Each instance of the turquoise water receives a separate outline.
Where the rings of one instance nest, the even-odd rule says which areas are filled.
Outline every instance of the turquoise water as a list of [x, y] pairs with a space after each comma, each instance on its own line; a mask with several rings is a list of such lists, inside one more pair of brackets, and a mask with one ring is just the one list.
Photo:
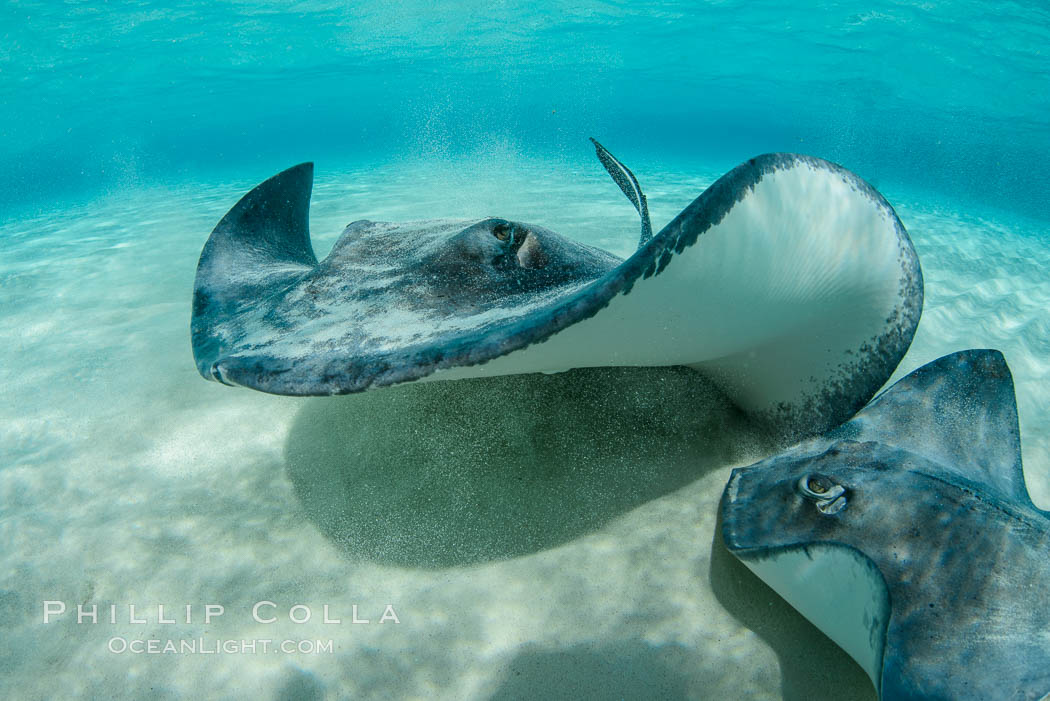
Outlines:
[[[1027, 484], [1037, 504], [1050, 507], [1050, 296], [1048, 10], [1035, 5], [962, 3], [832, 3], [804, 12], [764, 3], [535, 5], [505, 3], [450, 6], [242, 2], [195, 4], [10, 2], [0, 15], [0, 387], [0, 698], [512, 699], [516, 698], [873, 699], [872, 685], [853, 662], [731, 557], [720, 544], [714, 513], [731, 469], [767, 456], [771, 443], [713, 388], [666, 369], [416, 385], [338, 399], [274, 397], [203, 381], [192, 364], [188, 324], [196, 259], [215, 222], [254, 184], [296, 161], [318, 162], [311, 217], [315, 250], [323, 257], [347, 221], [497, 215], [539, 224], [625, 256], [637, 243], [637, 216], [594, 158], [587, 136], [598, 137], [639, 175], [657, 230], [730, 167], [759, 152], [792, 149], [835, 160], [875, 183], [897, 210], [922, 260], [927, 299], [917, 335], [895, 378], [945, 353], [977, 346], [1003, 349], [1016, 382]], [[113, 640], [333, 640], [331, 652], [136, 655], [110, 649]], [[273, 601], [274, 623], [258, 623], [250, 612], [261, 601]], [[99, 606], [99, 623], [76, 622], [76, 604]], [[44, 624], [44, 601], [64, 601], [68, 613]], [[295, 624], [289, 613], [296, 604], [311, 607], [313, 620]], [[205, 624], [207, 604], [223, 604], [225, 614]], [[387, 604], [401, 622], [378, 624]], [[324, 605], [341, 624], [322, 623]]]
[[497, 145], [517, 152], [567, 159], [587, 157], [585, 137], [592, 134], [618, 152], [644, 153], [662, 161], [703, 160], [728, 168], [747, 155], [773, 150], [805, 151], [841, 162], [875, 182], [897, 181], [1045, 216], [1050, 168], [1049, 9], [1036, 2], [827, 2], [792, 11], [772, 2], [636, 3], [448, 3], [435, 10], [429, 3], [251, 2], [8, 2], [0, 10], [0, 163], [0, 205], [4, 210], [74, 192], [91, 193], [204, 172], [266, 172], [301, 160], [343, 158], [365, 161], [468, 154]]

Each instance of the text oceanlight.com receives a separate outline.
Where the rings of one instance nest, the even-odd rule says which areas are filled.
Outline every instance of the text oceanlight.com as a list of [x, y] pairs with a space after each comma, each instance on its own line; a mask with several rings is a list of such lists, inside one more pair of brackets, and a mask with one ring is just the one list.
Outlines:
[[129, 639], [122, 637], [113, 637], [108, 641], [107, 648], [113, 654], [260, 654], [274, 653], [295, 654], [332, 654], [334, 650], [333, 640], [296, 640], [246, 639], [208, 640], [203, 638], [189, 639]]

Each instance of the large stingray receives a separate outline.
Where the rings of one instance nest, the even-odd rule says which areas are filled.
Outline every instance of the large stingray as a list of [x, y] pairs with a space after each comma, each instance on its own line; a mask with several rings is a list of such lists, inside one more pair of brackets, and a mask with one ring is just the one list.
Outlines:
[[250, 191], [217, 225], [201, 254], [195, 285], [192, 325], [193, 353], [203, 377], [280, 395], [340, 395], [420, 379], [437, 380], [602, 366], [690, 366], [708, 375], [743, 408], [771, 421], [786, 433], [823, 430], [848, 418], [879, 390], [908, 348], [922, 309], [922, 278], [914, 248], [891, 206], [860, 177], [816, 157], [773, 153], [746, 161], [717, 181], [653, 237], [645, 198], [633, 174], [595, 141], [598, 157], [642, 216], [642, 236], [638, 250], [625, 262], [602, 250], [566, 239], [540, 226], [501, 219], [399, 223], [356, 221], [346, 228], [325, 261], [316, 261], [307, 228], [313, 164], [293, 166]]
[[1040, 699], [1050, 692], [1050, 517], [1029, 500], [1022, 472], [1017, 414], [1011, 374], [999, 351], [973, 349], [944, 357], [913, 372], [889, 389], [845, 425], [755, 465], [734, 471], [723, 497], [723, 533], [728, 549], [849, 653], [867, 671], [882, 699]]

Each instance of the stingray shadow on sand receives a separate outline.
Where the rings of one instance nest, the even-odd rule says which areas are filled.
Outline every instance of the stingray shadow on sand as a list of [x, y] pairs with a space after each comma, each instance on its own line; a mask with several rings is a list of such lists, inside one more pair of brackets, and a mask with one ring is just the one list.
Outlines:
[[286, 444], [286, 469], [307, 517], [349, 557], [398, 566], [438, 568], [517, 557], [556, 546], [595, 530], [634, 507], [686, 485], [712, 469], [767, 450], [769, 438], [700, 374], [682, 367], [663, 368], [589, 368], [552, 375], [537, 374], [406, 385], [358, 395], [310, 400], [296, 417]]

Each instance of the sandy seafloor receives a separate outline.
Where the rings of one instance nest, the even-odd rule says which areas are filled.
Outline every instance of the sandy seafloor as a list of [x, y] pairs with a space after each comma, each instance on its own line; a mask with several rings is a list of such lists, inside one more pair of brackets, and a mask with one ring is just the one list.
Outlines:
[[[589, 372], [410, 386], [350, 397], [304, 399], [275, 397], [203, 381], [191, 361], [188, 326], [195, 262], [211, 228], [240, 195], [271, 172], [257, 172], [242, 180], [128, 188], [91, 202], [64, 205], [0, 226], [0, 636], [0, 698], [512, 699], [517, 698], [870, 699], [875, 696], [862, 670], [726, 553], [716, 532], [716, 507], [731, 468], [761, 459], [772, 447], [710, 387], [675, 370]], [[1013, 369], [1019, 403], [1026, 477], [1037, 505], [1050, 506], [1050, 409], [1044, 395], [1050, 364], [1050, 247], [1045, 224], [885, 186], [920, 255], [926, 283], [925, 309], [914, 344], [895, 377], [952, 350], [999, 347]], [[498, 216], [532, 222], [626, 255], [638, 240], [635, 213], [601, 170], [520, 159], [499, 153], [447, 163], [345, 168], [319, 161], [312, 217], [315, 247], [322, 256], [350, 220]], [[332, 653], [115, 654], [107, 648], [114, 639], [333, 640]], [[721, 174], [710, 168], [677, 171], [630, 163], [644, 183], [657, 229]], [[44, 600], [100, 605], [100, 623], [77, 623], [72, 613], [43, 624]], [[277, 603], [275, 624], [256, 624], [249, 610], [259, 600]], [[192, 604], [192, 623], [159, 624], [158, 603], [181, 619]], [[311, 607], [312, 621], [294, 625], [287, 614], [296, 603]], [[224, 605], [224, 615], [204, 626], [204, 605]], [[377, 623], [389, 603], [401, 622]], [[341, 624], [319, 623], [325, 604]], [[128, 623], [130, 603], [149, 622]], [[118, 623], [107, 623], [109, 604], [117, 604]], [[354, 606], [368, 624], [350, 623]]]

